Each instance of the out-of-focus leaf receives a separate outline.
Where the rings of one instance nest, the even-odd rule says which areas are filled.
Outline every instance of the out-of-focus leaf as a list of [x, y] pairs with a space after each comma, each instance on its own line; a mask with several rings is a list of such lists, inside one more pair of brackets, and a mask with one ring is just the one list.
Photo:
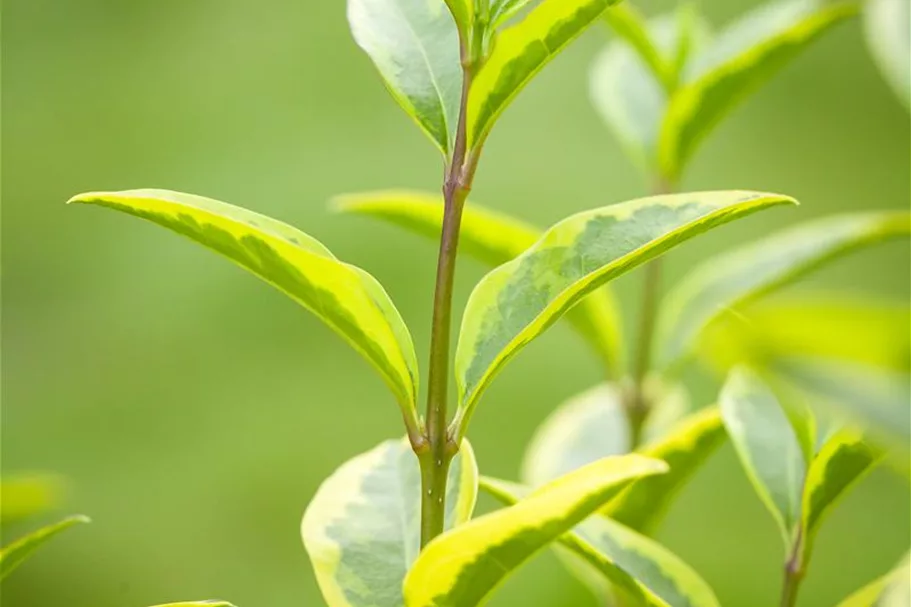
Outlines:
[[661, 133], [660, 160], [662, 174], [672, 180], [677, 177], [701, 140], [735, 105], [834, 25], [857, 13], [859, 4], [853, 2], [822, 0], [786, 0], [762, 6], [721, 31], [710, 46], [695, 56], [685, 71], [683, 83], [670, 103]]
[[853, 486], [874, 467], [879, 458], [877, 452], [864, 442], [858, 433], [848, 430], [844, 430], [837, 433], [825, 443], [808, 468], [802, 500], [801, 519], [803, 550], [803, 563], [808, 562], [818, 530], [824, 518], [834, 506]]
[[762, 501], [772, 514], [779, 526], [787, 549], [791, 547], [800, 518], [802, 494], [806, 472], [806, 460], [800, 444], [788, 417], [773, 393], [758, 376], [744, 368], [737, 368], [732, 371], [721, 392], [720, 405], [725, 426], [746, 474]]
[[235, 607], [233, 604], [219, 600], [205, 600], [201, 601], [195, 601], [171, 603], [154, 606], [157, 607]]
[[[512, 260], [534, 244], [541, 234], [539, 229], [506, 215], [469, 202], [464, 209], [461, 225], [459, 250], [490, 265], [497, 266]], [[441, 195], [408, 191], [392, 190], [343, 195], [336, 199], [335, 205], [340, 211], [374, 217], [436, 240], [440, 238], [443, 213], [443, 205]], [[605, 287], [592, 293], [567, 313], [567, 319], [601, 359], [609, 377], [619, 377], [623, 363], [622, 324], [617, 305], [611, 292]]]
[[838, 607], [907, 607], [911, 602], [911, 553], [909, 553], [895, 569], [862, 588], [841, 602]]
[[467, 127], [469, 150], [482, 145], [494, 123], [507, 106], [532, 78], [554, 57], [604, 13], [616, 0], [561, 0], [557, 2], [547, 0], [535, 7], [524, 19], [504, 29], [498, 36], [492, 51], [474, 81], [468, 99]]
[[810, 405], [823, 411], [834, 410], [846, 415], [869, 432], [869, 438], [895, 451], [898, 460], [906, 466], [911, 454], [911, 378], [908, 373], [892, 372], [867, 366], [817, 358], [780, 358], [769, 365], [778, 380], [784, 382], [784, 387], [802, 395]]
[[866, 40], [871, 53], [881, 72], [905, 106], [911, 109], [911, 35], [908, 25], [911, 20], [911, 4], [906, 0], [866, 0], [864, 7], [864, 20]]
[[[605, 20], [610, 27], [625, 44], [633, 50], [642, 61], [642, 67], [647, 69], [650, 74], [669, 90], [674, 79], [673, 64], [669, 59], [669, 50], [666, 46], [660, 47], [654, 37], [654, 28], [657, 20], [653, 20], [647, 23], [645, 19], [631, 3], [621, 3], [607, 10], [604, 15]], [[676, 23], [672, 26], [668, 23], [667, 34], [676, 38]], [[667, 18], [659, 20], [664, 22]]]
[[[348, 0], [348, 19], [355, 41], [372, 59], [392, 96], [432, 139], [445, 155], [452, 151], [460, 104], [462, 85], [459, 36], [455, 20], [443, 0]], [[446, 0], [457, 7], [466, 0]]]
[[[407, 440], [392, 440], [348, 461], [322, 484], [304, 514], [301, 530], [303, 541], [314, 568], [318, 584], [329, 607], [399, 607], [403, 605], [402, 580], [420, 552], [421, 481], [419, 464]], [[469, 521], [477, 498], [478, 471], [473, 452], [468, 442], [464, 440], [460, 451], [453, 460], [449, 469], [445, 527], [450, 529]]]
[[708, 261], [689, 274], [668, 296], [659, 314], [657, 335], [661, 348], [659, 366], [665, 369], [690, 352], [698, 335], [711, 320], [732, 307], [748, 302], [797, 279], [827, 262], [858, 249], [898, 237], [907, 237], [911, 232], [911, 212], [878, 211], [837, 215], [801, 224]]
[[498, 28], [517, 15], [524, 9], [530, 5], [534, 0], [491, 0], [490, 5], [490, 18], [491, 28]]
[[17, 473], [4, 477], [0, 483], [0, 523], [7, 524], [20, 521], [48, 511], [54, 508], [58, 505], [62, 491], [63, 483], [61, 478], [55, 475], [44, 473]]
[[699, 338], [698, 355], [722, 373], [738, 363], [764, 365], [775, 358], [786, 356], [825, 357], [901, 371], [911, 369], [911, 316], [906, 303], [878, 300], [838, 292], [824, 293], [819, 292], [782, 295], [741, 306], [713, 320]]
[[588, 465], [532, 492], [527, 498], [512, 506], [477, 518], [432, 540], [424, 549], [405, 579], [405, 598], [407, 607], [475, 607], [500, 583], [532, 555], [571, 529], [599, 508], [618, 491], [636, 479], [667, 471], [663, 462], [632, 454], [604, 459]]
[[19, 539], [0, 549], [0, 581], [8, 575], [23, 562], [30, 557], [33, 552], [59, 534], [75, 525], [90, 522], [89, 517], [77, 515], [65, 519], [57, 523], [46, 526]]
[[639, 450], [641, 454], [668, 462], [670, 470], [667, 474], [644, 479], [632, 485], [608, 503], [602, 512], [613, 520], [641, 533], [650, 533], [666, 511], [671, 500], [695, 472], [720, 445], [725, 435], [720, 413], [717, 407], [708, 407], [687, 417], [665, 435]]
[[516, 259], [501, 266], [484, 277], [471, 294], [464, 313], [455, 361], [459, 401], [456, 425], [463, 434], [480, 395], [501, 368], [527, 344], [549, 327], [577, 302], [600, 286], [699, 234], [757, 211], [779, 205], [793, 203], [793, 199], [779, 195], [750, 192], [730, 191], [659, 196], [631, 201], [573, 215], [546, 231], [537, 243]]
[[163, 190], [132, 190], [120, 192], [95, 192], [77, 195], [69, 202], [98, 205], [139, 217], [174, 231], [224, 256], [280, 290], [317, 316], [346, 340], [378, 370], [397, 398], [407, 425], [413, 429], [419, 427], [415, 405], [419, 375], [413, 344], [407, 328], [385, 290], [371, 275], [357, 267], [341, 262], [318, 241], [291, 226], [245, 209], [203, 197]]
[[[661, 545], [610, 519], [596, 516], [587, 519], [559, 539], [560, 544], [566, 548], [575, 559], [569, 561], [570, 569], [588, 578], [592, 574], [599, 576], [612, 587], [614, 592], [620, 591], [639, 605], [662, 607], [706, 607], [719, 605], [711, 589], [691, 568]], [[482, 477], [480, 487], [508, 506], [518, 503], [529, 492], [525, 487], [504, 481]], [[576, 570], [576, 563], [580, 560], [581, 569]], [[563, 559], [565, 554], [558, 550], [558, 555]]]

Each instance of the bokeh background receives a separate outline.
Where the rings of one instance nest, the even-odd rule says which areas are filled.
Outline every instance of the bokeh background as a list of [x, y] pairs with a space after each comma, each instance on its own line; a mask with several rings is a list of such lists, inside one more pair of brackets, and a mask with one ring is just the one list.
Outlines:
[[[3, 583], [4, 606], [140, 607], [176, 599], [224, 597], [244, 607], [323, 605], [298, 534], [300, 515], [321, 481], [346, 459], [402, 432], [394, 401], [368, 365], [318, 321], [279, 294], [215, 255], [147, 223], [95, 208], [68, 208], [62, 203], [75, 192], [159, 186], [212, 196], [284, 219], [323, 240], [339, 257], [365, 267], [384, 283], [410, 326], [425, 366], [435, 254], [435, 244], [366, 219], [333, 216], [326, 200], [340, 192], [395, 186], [437, 189], [442, 171], [437, 153], [388, 96], [368, 59], [354, 45], [347, 30], [344, 2], [304, 0], [5, 0], [2, 19], [3, 284], [2, 471], [54, 470], [69, 480], [65, 511], [91, 514], [94, 524], [69, 532]], [[761, 214], [691, 242], [668, 257], [667, 283], [681, 276], [695, 261], [792, 222], [844, 210], [909, 207], [909, 117], [881, 80], [863, 46], [860, 23], [855, 20], [827, 36], [734, 113], [697, 155], [685, 183], [687, 189], [753, 188], [793, 194], [804, 206]], [[494, 132], [476, 182], [475, 199], [545, 226], [576, 211], [644, 194], [644, 182], [588, 105], [586, 80], [589, 62], [608, 37], [596, 28], [568, 50], [512, 106]], [[776, 529], [725, 446], [676, 501], [658, 536], [704, 575], [726, 607], [767, 607], [777, 598], [782, 554]], [[484, 472], [515, 478], [525, 442], [555, 405], [599, 380], [598, 366], [574, 334], [559, 324], [523, 353], [495, 382], [474, 419], [471, 435]], [[882, 470], [869, 477], [840, 505], [822, 532], [800, 605], [825, 607], [893, 564], [909, 542], [909, 492], [903, 480]], [[811, 283], [909, 299], [908, 245], [895, 242], [841, 261], [811, 278]], [[543, 553], [495, 596], [490, 605], [585, 606], [594, 603], [549, 553]], [[756, 3], [752, 0], [704, 0], [704, 10], [717, 25]], [[466, 259], [458, 270], [458, 307], [485, 268]], [[640, 273], [616, 283], [634, 323]], [[692, 374], [695, 402], [709, 404], [717, 386], [701, 374]], [[665, 1], [639, 4], [651, 15], [669, 6]]]

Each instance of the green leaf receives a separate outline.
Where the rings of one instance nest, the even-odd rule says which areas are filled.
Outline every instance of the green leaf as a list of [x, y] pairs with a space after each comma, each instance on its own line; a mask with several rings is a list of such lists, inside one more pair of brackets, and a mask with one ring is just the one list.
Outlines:
[[462, 35], [461, 39], [470, 40], [471, 29], [475, 20], [475, 11], [474, 0], [445, 0], [447, 6], [457, 26], [458, 30]]
[[911, 20], [911, 7], [906, 0], [866, 0], [864, 7], [864, 28], [868, 47], [882, 74], [905, 106], [911, 109], [911, 35], [908, 25]]
[[[329, 607], [399, 607], [403, 606], [402, 581], [420, 552], [421, 482], [419, 463], [407, 440], [385, 442], [368, 452], [349, 460], [322, 484], [304, 514], [301, 530], [304, 544], [314, 568], [318, 584]], [[478, 472], [473, 452], [468, 442], [463, 441], [461, 450], [452, 461], [449, 471], [445, 523], [447, 529], [455, 528], [471, 518], [477, 495]]]
[[495, 29], [500, 27], [508, 21], [513, 18], [534, 1], [532, 0], [491, 0], [490, 5], [490, 27]]
[[155, 606], [158, 607], [235, 607], [235, 606], [227, 602], [219, 600], [205, 600], [201, 601], [195, 601], [171, 603]]
[[348, 18], [355, 41], [372, 59], [392, 96], [431, 138], [446, 156], [452, 151], [460, 104], [462, 84], [459, 35], [454, 18], [445, 5], [458, 9], [463, 0], [410, 0], [348, 0]]
[[417, 361], [409, 332], [390, 298], [376, 279], [361, 269], [338, 260], [318, 241], [288, 225], [262, 215], [212, 199], [164, 190], [133, 190], [121, 192], [93, 192], [76, 196], [69, 202], [100, 205], [142, 218], [174, 231], [224, 256], [269, 283], [315, 314], [373, 364], [396, 396], [410, 433], [419, 427], [415, 405], [418, 378]]
[[[640, 604], [659, 607], [707, 607], [719, 605], [711, 589], [691, 568], [661, 545], [610, 519], [595, 516], [588, 518], [558, 540], [575, 559], [566, 562], [563, 550], [556, 552], [574, 571], [588, 578], [593, 574], [600, 576], [612, 586]], [[482, 477], [480, 487], [508, 506], [518, 503], [529, 492], [525, 487], [504, 481]], [[576, 571], [576, 560], [581, 560], [584, 569]]]
[[23, 562], [30, 557], [33, 552], [59, 534], [75, 525], [90, 522], [90, 518], [80, 515], [69, 517], [57, 523], [46, 526], [28, 535], [23, 537], [4, 547], [0, 551], [0, 581], [8, 575]]
[[468, 98], [467, 115], [468, 143], [469, 149], [474, 150], [482, 145], [494, 123], [508, 105], [541, 69], [600, 16], [615, 0], [560, 0], [559, 2], [547, 1], [536, 6], [523, 20], [503, 30], [498, 36], [492, 51], [475, 78]]
[[668, 24], [662, 29], [668, 37], [677, 35], [676, 24], [669, 23], [667, 17], [657, 19], [647, 23], [645, 19], [634, 6], [629, 3], [622, 3], [608, 9], [604, 15], [605, 21], [624, 43], [628, 47], [635, 51], [636, 55], [642, 60], [641, 67], [646, 68], [648, 73], [660, 82], [666, 89], [670, 89], [673, 83], [674, 76], [672, 63], [667, 59], [670, 49], [665, 45], [659, 46], [655, 39], [655, 27], [659, 22]]
[[510, 574], [530, 557], [590, 515], [621, 489], [638, 478], [664, 472], [667, 468], [664, 463], [637, 455], [605, 458], [571, 473], [531, 493], [528, 498], [511, 507], [482, 516], [436, 538], [426, 546], [405, 579], [405, 597], [407, 607], [474, 607]]
[[700, 337], [697, 349], [700, 357], [722, 373], [738, 363], [748, 363], [762, 366], [778, 357], [787, 356], [824, 357], [882, 367], [896, 371], [907, 370], [911, 364], [911, 320], [906, 303], [868, 298], [842, 292], [811, 292], [777, 296], [735, 308], [730, 314], [721, 315], [710, 323]]
[[[609, 44], [594, 61], [590, 74], [590, 95], [594, 106], [635, 164], [648, 174], [654, 174], [657, 163], [657, 148], [662, 119], [668, 103], [668, 95], [661, 80], [670, 76], [657, 76], [643, 57], [642, 50], [631, 46], [627, 40], [616, 40]], [[676, 21], [671, 15], [651, 21], [647, 34], [651, 45], [658, 54], [657, 41], [661, 41], [663, 47], [674, 46], [678, 34]], [[612, 15], [626, 5], [621, 5], [608, 10], [606, 15]], [[632, 28], [631, 24], [623, 22], [625, 28]], [[668, 69], [662, 65], [662, 74]], [[657, 43], [651, 44], [653, 38]]]
[[808, 563], [816, 536], [823, 519], [839, 500], [862, 478], [876, 465], [879, 455], [863, 441], [860, 435], [850, 430], [844, 430], [837, 433], [825, 443], [811, 463], [807, 472], [805, 486], [802, 499], [801, 522], [803, 549], [803, 564]]
[[63, 483], [61, 478], [55, 475], [44, 473], [18, 473], [5, 477], [0, 483], [0, 523], [5, 524], [18, 522], [46, 512], [56, 507], [59, 503], [63, 488]]
[[877, 211], [836, 215], [804, 223], [720, 256], [716, 256], [693, 271], [668, 295], [661, 309], [657, 323], [657, 337], [661, 347], [658, 365], [666, 369], [691, 351], [698, 336], [708, 323], [729, 308], [746, 303], [796, 280], [825, 263], [858, 249], [898, 237], [907, 237], [911, 232], [911, 212]]
[[906, 465], [911, 455], [911, 409], [908, 405], [911, 400], [911, 379], [907, 372], [890, 372], [872, 367], [824, 359], [795, 357], [778, 359], [769, 365], [776, 378], [788, 388], [803, 396], [811, 406], [823, 411], [835, 411], [846, 415], [868, 431], [871, 438], [896, 451], [897, 459]]
[[720, 32], [713, 44], [695, 56], [686, 70], [682, 85], [672, 99], [661, 132], [660, 161], [662, 174], [670, 180], [676, 180], [698, 144], [707, 134], [735, 105], [811, 44], [818, 37], [858, 11], [857, 3], [826, 0], [786, 0], [782, 2], [762, 6]]
[[673, 430], [639, 450], [643, 455], [666, 461], [671, 469], [668, 474], [644, 479], [629, 487], [609, 503], [602, 511], [607, 517], [643, 534], [652, 532], [668, 508], [672, 499], [705, 461], [720, 445], [726, 436], [719, 411], [716, 407], [708, 407], [681, 420]]
[[[602, 383], [574, 397], [562, 404], [540, 425], [526, 451], [522, 469], [522, 481], [534, 487], [542, 485], [581, 467], [605, 457], [631, 452], [629, 429], [623, 403], [624, 388], [614, 383]], [[654, 403], [654, 410], [647, 419], [643, 433], [647, 439], [656, 438], [683, 415], [689, 406], [688, 396], [681, 385], [665, 386], [656, 381], [646, 383], [647, 401]]]
[[911, 602], [911, 553], [909, 553], [895, 569], [867, 585], [840, 603], [838, 607], [907, 607]]
[[725, 426], [748, 478], [778, 524], [787, 550], [791, 547], [796, 527], [800, 520], [801, 499], [806, 471], [806, 463], [803, 451], [789, 419], [772, 391], [753, 373], [744, 368], [737, 368], [732, 371], [721, 392], [720, 405]]
[[503, 365], [575, 304], [595, 289], [687, 240], [713, 228], [763, 209], [795, 202], [790, 198], [771, 194], [731, 191], [660, 196], [631, 201], [573, 215], [545, 232], [541, 239], [518, 258], [497, 268], [482, 279], [469, 298], [463, 318], [455, 362], [459, 401], [456, 426], [463, 432], [481, 394]]
[[[514, 218], [469, 202], [464, 209], [461, 225], [459, 250], [489, 265], [497, 266], [512, 260], [534, 244], [541, 234], [540, 230]], [[398, 190], [390, 190], [346, 195], [335, 198], [335, 209], [380, 219], [438, 241], [440, 237], [443, 213], [443, 203], [440, 195]], [[567, 319], [600, 358], [610, 377], [619, 377], [623, 362], [622, 325], [617, 304], [609, 290], [603, 288], [594, 292], [583, 300], [567, 314]]]

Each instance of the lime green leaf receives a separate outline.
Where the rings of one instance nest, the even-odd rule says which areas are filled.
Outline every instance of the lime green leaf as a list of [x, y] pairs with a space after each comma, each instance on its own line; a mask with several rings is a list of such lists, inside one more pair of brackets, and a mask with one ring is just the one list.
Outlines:
[[721, 392], [720, 405], [725, 426], [748, 478], [778, 524], [787, 548], [791, 546], [800, 515], [802, 493], [806, 471], [806, 463], [801, 446], [789, 419], [774, 394], [756, 375], [744, 368], [737, 368], [732, 371]]
[[908, 405], [911, 400], [911, 379], [907, 372], [891, 372], [872, 367], [824, 359], [795, 357], [778, 359], [769, 365], [777, 379], [784, 382], [786, 387], [803, 395], [811, 406], [824, 410], [833, 410], [844, 414], [869, 431], [871, 439], [875, 439], [883, 445], [896, 450], [898, 459], [906, 464], [911, 456], [911, 409]]
[[[612, 520], [602, 517], [589, 517], [572, 531], [560, 537], [559, 542], [576, 558], [566, 562], [570, 569], [590, 579], [591, 573], [602, 576], [612, 586], [640, 604], [665, 607], [707, 607], [719, 605], [711, 589], [691, 568], [661, 545]], [[482, 477], [480, 487], [508, 506], [518, 503], [529, 492], [525, 487], [504, 481]], [[577, 570], [575, 563], [580, 559], [585, 568]], [[558, 551], [558, 555], [564, 560], [564, 551]]]
[[858, 433], [848, 430], [844, 430], [837, 433], [825, 443], [820, 451], [809, 465], [802, 500], [801, 521], [804, 565], [808, 562], [818, 530], [824, 518], [839, 500], [862, 478], [874, 467], [879, 458], [878, 453], [864, 442]]
[[36, 473], [30, 474], [19, 473], [6, 477], [0, 482], [0, 523], [7, 524], [20, 521], [48, 511], [56, 507], [59, 502], [63, 487], [62, 479], [55, 475], [44, 473]]
[[911, 234], [911, 213], [890, 211], [842, 214], [808, 222], [782, 231], [769, 237], [708, 261], [692, 272], [668, 296], [659, 314], [657, 334], [661, 346], [660, 365], [666, 368], [691, 351], [698, 335], [711, 320], [730, 308], [759, 297], [799, 278], [823, 264], [855, 250], [891, 239]]
[[155, 606], [158, 607], [235, 607], [235, 606], [227, 602], [219, 600], [205, 600], [201, 601], [196, 601], [171, 603]]
[[698, 144], [715, 125], [740, 101], [834, 25], [855, 14], [859, 8], [856, 3], [825, 0], [787, 0], [775, 4], [765, 5], [745, 16], [721, 32], [711, 46], [695, 56], [685, 72], [684, 82], [671, 101], [661, 134], [660, 159], [662, 174], [672, 180], [676, 179]]
[[445, 0], [446, 4], [456, 23], [458, 30], [462, 35], [462, 39], [466, 40], [470, 40], [471, 29], [475, 19], [474, 8], [474, 0]]
[[[301, 530], [304, 544], [314, 568], [318, 584], [329, 607], [399, 607], [403, 604], [402, 579], [420, 552], [421, 477], [418, 461], [407, 440], [387, 441], [370, 451], [348, 461], [322, 484], [304, 514]], [[452, 461], [449, 471], [445, 523], [447, 530], [462, 524], [471, 518], [477, 495], [478, 472], [473, 452], [468, 441], [463, 441], [461, 450]]]
[[[603, 383], [578, 395], [559, 406], [538, 428], [526, 452], [522, 472], [523, 481], [532, 486], [540, 486], [580, 467], [608, 456], [625, 454], [631, 451], [629, 428], [623, 404], [624, 389], [617, 384]], [[685, 413], [689, 406], [687, 393], [680, 385], [666, 386], [657, 381], [650, 381], [646, 383], [647, 401], [653, 403], [654, 410], [647, 418], [643, 434], [648, 439], [658, 437]]]
[[790, 198], [771, 194], [731, 191], [660, 196], [631, 201], [577, 214], [566, 219], [544, 233], [540, 240], [518, 258], [497, 268], [482, 279], [469, 298], [463, 318], [455, 362], [459, 396], [458, 427], [463, 431], [482, 392], [505, 363], [586, 295], [602, 285], [705, 231], [763, 209], [795, 202]]
[[520, 91], [548, 62], [598, 18], [615, 0], [562, 0], [544, 2], [535, 7], [524, 19], [500, 32], [490, 55], [478, 73], [472, 85], [468, 100], [467, 126], [469, 150], [482, 145], [495, 121]]
[[667, 468], [664, 463], [637, 455], [625, 455], [592, 463], [534, 491], [528, 498], [511, 507], [482, 516], [436, 538], [426, 546], [405, 579], [405, 596], [408, 607], [474, 607], [511, 573], [535, 553], [562, 535], [590, 515], [621, 489], [638, 478], [664, 472]]
[[0, 581], [8, 575], [31, 555], [34, 551], [59, 534], [77, 524], [90, 522], [89, 517], [77, 515], [65, 519], [57, 523], [46, 526], [28, 535], [23, 537], [4, 547], [0, 551]]
[[639, 450], [641, 454], [666, 461], [671, 469], [668, 474], [644, 479], [632, 485], [608, 503], [601, 513], [630, 528], [643, 533], [651, 532], [666, 511], [672, 499], [695, 472], [720, 445], [725, 435], [718, 407], [708, 407], [685, 418], [673, 430]]
[[[646, 68], [651, 75], [669, 89], [672, 84], [674, 76], [671, 72], [673, 65], [668, 59], [670, 49], [666, 47], [660, 48], [653, 38], [655, 20], [648, 24], [645, 19], [634, 6], [629, 3], [622, 3], [610, 8], [604, 14], [605, 20], [610, 27], [628, 47], [632, 49], [642, 61], [641, 67]], [[669, 23], [667, 33], [676, 37], [676, 28]], [[666, 21], [665, 17], [659, 21]]]
[[[451, 152], [458, 119], [462, 85], [462, 73], [458, 30], [453, 17], [442, 0], [348, 0], [348, 18], [355, 41], [372, 59], [392, 96], [432, 139], [445, 155]], [[465, 0], [446, 0], [451, 7], [463, 4]]]
[[100, 205], [142, 218], [172, 230], [217, 252], [271, 284], [316, 315], [339, 334], [376, 367], [397, 398], [410, 432], [419, 427], [415, 407], [418, 376], [416, 357], [409, 332], [386, 292], [372, 276], [359, 268], [339, 261], [318, 241], [292, 227], [268, 217], [208, 198], [162, 190], [134, 190], [121, 192], [96, 192], [77, 195], [70, 202]]
[[866, 0], [864, 7], [864, 24], [867, 44], [874, 59], [886, 79], [905, 106], [911, 109], [911, 36], [908, 25], [911, 20], [911, 5], [905, 0]]
[[[464, 209], [461, 225], [459, 251], [491, 265], [497, 266], [512, 260], [534, 244], [541, 234], [540, 230], [516, 219], [469, 202]], [[440, 237], [443, 213], [442, 197], [436, 194], [391, 190], [339, 196], [335, 201], [336, 208], [342, 211], [375, 217], [436, 240]], [[612, 295], [605, 287], [588, 296], [568, 313], [567, 319], [601, 359], [610, 377], [618, 377], [623, 361], [621, 322], [617, 305]]]
[[746, 362], [762, 366], [776, 358], [784, 356], [818, 356], [882, 367], [898, 371], [908, 369], [911, 364], [911, 319], [906, 302], [886, 301], [837, 292], [815, 292], [783, 295], [738, 307], [730, 314], [725, 314], [712, 321], [699, 338], [698, 351], [700, 357], [722, 372], [739, 363]]
[[895, 569], [867, 585], [840, 603], [838, 607], [907, 607], [911, 602], [911, 553], [909, 553]]

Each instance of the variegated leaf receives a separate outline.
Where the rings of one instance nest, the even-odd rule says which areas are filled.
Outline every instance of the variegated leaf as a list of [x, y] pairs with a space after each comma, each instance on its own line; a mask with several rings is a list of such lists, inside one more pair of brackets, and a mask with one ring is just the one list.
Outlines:
[[[534, 244], [541, 234], [539, 229], [506, 215], [469, 202], [464, 209], [461, 225], [459, 250], [490, 265], [497, 266], [512, 260]], [[374, 217], [437, 240], [440, 236], [443, 214], [443, 204], [441, 195], [397, 190], [348, 194], [335, 199], [335, 207], [341, 211]], [[622, 325], [617, 304], [611, 292], [606, 287], [593, 292], [567, 313], [567, 319], [600, 358], [608, 376], [614, 378], [621, 374], [623, 365]]]
[[474, 607], [510, 574], [535, 553], [571, 529], [599, 508], [618, 491], [636, 479], [664, 472], [668, 467], [662, 462], [637, 455], [628, 455], [604, 459], [588, 465], [536, 490], [525, 499], [511, 507], [482, 516], [436, 538], [426, 546], [405, 579], [405, 598], [407, 607]]
[[754, 373], [744, 368], [734, 368], [720, 393], [720, 406], [725, 426], [745, 472], [761, 500], [769, 510], [778, 524], [787, 550], [791, 548], [801, 513], [801, 502], [807, 465], [804, 453], [788, 417], [770, 388]]
[[598, 18], [615, 0], [561, 0], [543, 2], [534, 8], [525, 18], [500, 32], [492, 51], [474, 80], [468, 99], [467, 113], [468, 145], [471, 150], [483, 144], [492, 126], [508, 105], [541, 69]]
[[634, 484], [608, 503], [602, 512], [613, 520], [642, 533], [651, 533], [666, 511], [672, 499], [724, 440], [725, 433], [718, 407], [708, 407], [690, 415], [679, 422], [664, 435], [638, 450], [640, 454], [666, 461], [671, 469], [667, 474], [648, 478]]
[[[720, 605], [709, 586], [685, 563], [658, 543], [608, 518], [596, 516], [587, 519], [558, 539], [566, 551], [560, 550], [556, 553], [575, 572], [588, 579], [598, 579], [615, 595], [619, 593], [633, 604], [658, 607], [712, 607]], [[518, 503], [529, 492], [525, 487], [504, 481], [482, 477], [480, 487], [508, 506]]]
[[516, 259], [497, 268], [482, 279], [469, 298], [463, 318], [455, 362], [459, 401], [456, 425], [462, 434], [481, 394], [505, 363], [593, 290], [698, 234], [760, 210], [795, 202], [784, 196], [751, 192], [731, 191], [660, 196], [631, 201], [576, 214], [546, 231], [537, 243]]
[[900, 211], [876, 211], [837, 215], [804, 223], [710, 260], [693, 270], [667, 297], [658, 318], [657, 335], [661, 348], [659, 366], [666, 368], [675, 363], [691, 351], [699, 334], [711, 320], [732, 307], [746, 303], [794, 281], [825, 263], [855, 250], [898, 237], [907, 237], [911, 232], [911, 213]]
[[410, 432], [419, 427], [415, 405], [418, 377], [417, 361], [410, 335], [396, 308], [383, 288], [371, 275], [357, 267], [341, 262], [317, 240], [290, 226], [263, 215], [208, 198], [164, 190], [132, 190], [120, 192], [93, 192], [76, 196], [69, 202], [98, 205], [139, 217], [174, 231], [224, 256], [280, 290], [317, 316], [339, 334], [375, 367], [396, 396]]
[[830, 438], [811, 462], [807, 472], [801, 507], [801, 528], [802, 558], [805, 565], [809, 562], [815, 539], [824, 518], [839, 500], [861, 479], [874, 467], [879, 458], [879, 454], [865, 442], [859, 434], [850, 430], [842, 430]]
[[34, 551], [64, 531], [76, 525], [90, 522], [90, 518], [80, 515], [69, 517], [57, 523], [46, 526], [19, 539], [0, 549], [0, 581], [31, 556]]
[[[314, 568], [318, 584], [329, 607], [399, 607], [403, 606], [402, 581], [420, 552], [421, 475], [417, 459], [407, 440], [387, 441], [370, 451], [348, 461], [322, 484], [304, 514], [301, 529], [303, 541]], [[452, 529], [471, 519], [477, 495], [478, 472], [473, 452], [468, 442], [463, 441], [461, 450], [452, 461], [448, 474], [448, 489], [446, 500], [445, 529]]]
[[[462, 86], [462, 74], [458, 28], [447, 4], [458, 9], [466, 0], [395, 0], [348, 0], [348, 19], [355, 41], [369, 55], [383, 78], [390, 93], [402, 107], [432, 139], [445, 155], [452, 151], [459, 112]], [[468, 16], [456, 15], [464, 20]]]
[[737, 103], [834, 25], [858, 13], [858, 4], [852, 1], [808, 0], [784, 0], [773, 4], [763, 5], [720, 32], [711, 45], [696, 55], [687, 67], [683, 81], [670, 104], [662, 127], [660, 150], [661, 173], [671, 180], [675, 180], [701, 140]]

